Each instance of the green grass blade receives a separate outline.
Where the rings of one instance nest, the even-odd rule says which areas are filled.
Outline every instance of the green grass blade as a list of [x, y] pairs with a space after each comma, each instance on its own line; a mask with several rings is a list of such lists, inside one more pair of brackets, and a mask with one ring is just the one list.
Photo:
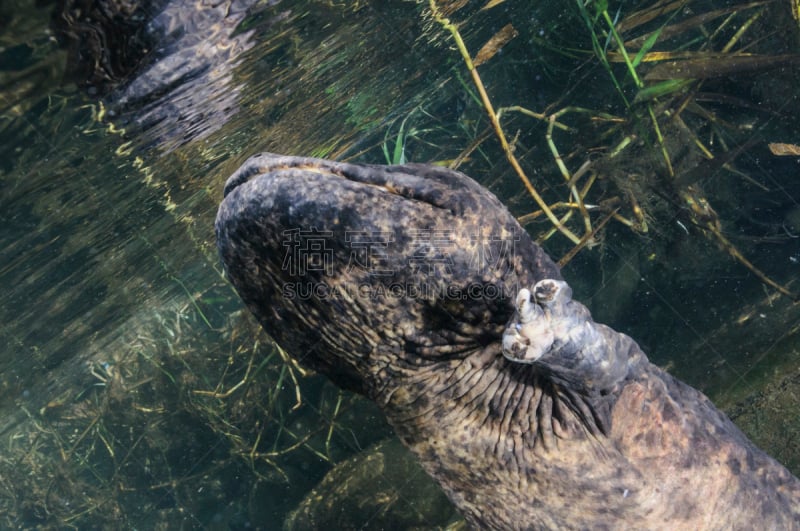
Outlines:
[[642, 47], [639, 51], [635, 57], [632, 62], [634, 68], [638, 67], [641, 62], [646, 54], [650, 51], [655, 44], [659, 37], [663, 28], [663, 26], [647, 38]]

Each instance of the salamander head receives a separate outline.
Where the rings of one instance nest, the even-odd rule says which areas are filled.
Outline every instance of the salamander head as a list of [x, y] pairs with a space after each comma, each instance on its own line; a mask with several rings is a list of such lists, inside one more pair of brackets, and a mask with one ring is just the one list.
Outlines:
[[370, 394], [378, 368], [428, 366], [466, 355], [490, 343], [501, 344], [504, 327], [513, 313], [516, 291], [543, 278], [561, 278], [556, 266], [530, 239], [496, 197], [460, 172], [427, 165], [382, 166], [349, 164], [316, 159], [262, 154], [250, 158], [227, 182], [216, 224], [218, 246], [227, 273], [240, 295], [273, 338], [301, 362], [327, 374], [340, 386]]

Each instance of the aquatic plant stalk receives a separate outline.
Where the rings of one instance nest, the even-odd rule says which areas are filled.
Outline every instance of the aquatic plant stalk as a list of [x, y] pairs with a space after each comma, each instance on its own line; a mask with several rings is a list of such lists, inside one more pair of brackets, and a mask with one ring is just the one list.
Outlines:
[[528, 178], [512, 151], [507, 140], [504, 132], [483, 84], [464, 42], [456, 25], [443, 15], [436, 5], [436, 0], [430, 0], [430, 8], [435, 20], [441, 24], [443, 28], [450, 32], [464, 60], [479, 94], [506, 157], [532, 197], [543, 211], [552, 224], [563, 234], [575, 244], [579, 244], [581, 239], [565, 226], [561, 222], [550, 209]]

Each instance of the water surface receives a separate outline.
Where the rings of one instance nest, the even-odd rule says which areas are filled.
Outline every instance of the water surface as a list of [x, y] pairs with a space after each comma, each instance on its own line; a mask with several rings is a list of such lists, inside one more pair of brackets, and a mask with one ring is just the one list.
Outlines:
[[[254, 324], [222, 276], [213, 238], [213, 221], [225, 179], [251, 154], [266, 151], [369, 162], [406, 161], [452, 163], [490, 188], [520, 217], [538, 209], [501, 151], [475, 87], [450, 35], [432, 18], [427, 2], [223, 2], [188, 18], [179, 2], [159, 3], [135, 14], [149, 19], [137, 58], [115, 56], [102, 72], [74, 66], [96, 40], [77, 47], [56, 40], [55, 7], [19, 0], [0, 6], [0, 213], [0, 335], [1, 476], [0, 509], [5, 526], [84, 526], [276, 528], [333, 466], [392, 435], [375, 406], [293, 366]], [[495, 107], [518, 105], [542, 114], [580, 105], [558, 119], [572, 129], [553, 131], [552, 140], [571, 174], [591, 159], [598, 177], [585, 197], [588, 205], [614, 200], [627, 220], [636, 220], [635, 203], [646, 213], [647, 233], [613, 220], [596, 234], [597, 246], [581, 250], [563, 271], [597, 319], [635, 337], [653, 361], [708, 393], [765, 449], [798, 473], [800, 469], [797, 416], [800, 363], [795, 335], [800, 319], [797, 307], [733, 258], [687, 201], [688, 192], [712, 205], [724, 238], [766, 275], [794, 290], [800, 262], [799, 157], [772, 155], [768, 143], [800, 144], [796, 60], [772, 61], [699, 80], [687, 91], [663, 94], [649, 104], [661, 122], [676, 176], [669, 175], [639, 90], [621, 62], [609, 63], [620, 90], [593, 51], [590, 27], [572, 4], [540, 6], [509, 0], [483, 12], [475, 1], [453, 12], [472, 55], [509, 23], [517, 34], [478, 69]], [[501, 120], [522, 166], [549, 203], [571, 197], [548, 144], [547, 122], [508, 110]], [[448, 507], [424, 507], [408, 479], [420, 473], [412, 469], [374, 490], [389, 493], [353, 517], [359, 528], [443, 526], [456, 518]], [[777, 58], [798, 53], [798, 28], [786, 6], [770, 5], [725, 13], [734, 27], [754, 19], [734, 48]], [[724, 8], [700, 2], [671, 15], [693, 29], [660, 42], [662, 51], [720, 52], [735, 36], [722, 15], [701, 23], [691, 17]], [[574, 247], [540, 216], [526, 226], [556, 259]], [[723, 164], [705, 163], [700, 144], [720, 158], [751, 140], [752, 144]], [[629, 40], [672, 22], [658, 19], [626, 30]], [[648, 4], [609, 6], [610, 14], [621, 22]], [[614, 44], [595, 23], [597, 46], [614, 59]], [[627, 136], [637, 136], [614, 160], [606, 155]], [[678, 108], [681, 120], [666, 121], [662, 112]], [[652, 69], [645, 61], [637, 68], [643, 77]], [[115, 41], [108, 50], [134, 46]], [[605, 214], [592, 212], [595, 227]]]

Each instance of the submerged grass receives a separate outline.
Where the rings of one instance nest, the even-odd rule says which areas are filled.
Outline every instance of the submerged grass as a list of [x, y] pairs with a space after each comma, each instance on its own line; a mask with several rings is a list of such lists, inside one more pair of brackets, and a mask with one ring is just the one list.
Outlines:
[[[602, 226], [611, 218], [642, 234], [650, 228], [666, 232], [655, 220], [683, 218], [770, 287], [795, 300], [797, 295], [759, 269], [722, 231], [725, 224], [704, 194], [700, 177], [688, 177], [704, 161], [719, 162], [719, 170], [742, 174], [733, 165], [735, 158], [746, 150], [737, 148], [736, 143], [750, 147], [737, 124], [726, 124], [703, 106], [703, 84], [710, 79], [735, 76], [797, 63], [800, 56], [789, 53], [774, 54], [763, 44], [774, 30], [756, 22], [777, 6], [772, 2], [753, 2], [697, 13], [702, 7], [694, 3], [690, 12], [686, 2], [657, 2], [611, 8], [607, 0], [576, 0], [576, 20], [584, 27], [591, 49], [580, 52], [580, 39], [564, 42], [562, 56], [575, 55], [584, 57], [584, 69], [594, 59], [621, 102], [614, 113], [595, 109], [556, 102], [540, 113], [515, 104], [495, 111], [493, 101], [476, 67], [494, 57], [499, 43], [506, 44], [519, 33], [510, 24], [489, 39], [474, 60], [462, 36], [462, 29], [486, 16], [484, 9], [467, 17], [463, 22], [452, 22], [437, 0], [430, 0], [429, 6], [435, 21], [451, 36], [473, 82], [505, 157], [540, 210], [521, 217], [521, 222], [530, 222], [542, 215], [553, 227], [539, 235], [542, 242], [558, 232], [574, 244], [560, 262], [567, 263], [584, 247], [594, 247], [602, 236]], [[545, 138], [563, 183], [546, 183], [545, 189], [563, 190], [563, 197], [554, 201], [530, 179], [515, 153], [515, 141], [510, 141], [501, 117], [513, 111], [546, 123]], [[580, 132], [592, 155], [572, 174], [552, 137], [555, 129]], [[581, 115], [592, 127], [577, 128], [563, 122], [568, 114]], [[700, 139], [705, 130], [723, 149], [715, 149]], [[595, 182], [613, 182], [617, 190], [605, 186], [597, 193]], [[450, 18], [464, 7], [447, 5]], [[567, 209], [560, 217], [555, 211]]]
[[[284, 356], [247, 313], [234, 310], [226, 321], [213, 327], [196, 302], [185, 300], [134, 318], [119, 339], [102, 347], [107, 359], [92, 358], [73, 374], [60, 376], [73, 383], [38, 411], [25, 410], [15, 427], [8, 430], [0, 462], [0, 513], [7, 528], [19, 525], [49, 528], [205, 526], [216, 520], [240, 527], [256, 521], [247, 501], [268, 484], [286, 494], [267, 501], [275, 511], [287, 512], [318, 477], [306, 471], [303, 462], [331, 463], [358, 450], [353, 440], [366, 444], [387, 432], [368, 422], [359, 433], [339, 427], [342, 419], [351, 419], [361, 401], [313, 378]], [[228, 288], [221, 278], [218, 285], [198, 296], [211, 301]], [[229, 500], [221, 506], [214, 500]]]
[[[770, 100], [771, 91], [743, 80], [744, 74], [779, 68], [787, 87], [797, 88], [796, 55], [774, 43], [777, 33], [796, 34], [794, 20], [780, 15], [785, 3], [762, 1], [717, 8], [704, 4], [649, 2], [630, 7], [591, 2], [575, 3], [570, 17], [546, 21], [547, 51], [574, 66], [580, 79], [555, 99], [538, 102], [529, 84], [482, 74], [508, 62], [507, 74], [535, 78], [524, 66], [542, 67], [543, 75], [559, 75], [560, 64], [520, 61], [511, 51], [522, 43], [543, 43], [537, 27], [523, 27], [524, 22], [490, 24], [494, 32], [471, 45], [469, 28], [490, 20], [493, 8], [513, 7], [514, 1], [494, 2], [455, 23], [470, 3], [430, 1], [429, 9], [458, 46], [452, 82], [463, 96], [451, 108], [480, 108], [486, 118], [460, 111], [452, 131], [426, 103], [430, 89], [407, 105], [371, 145], [391, 163], [405, 163], [413, 144], [463, 140], [456, 153], [441, 158], [454, 167], [474, 161], [508, 164], [536, 205], [519, 217], [557, 250], [560, 233], [565, 246], [562, 265], [592, 246], [603, 247], [606, 235], [618, 227], [648, 241], [666, 241], [651, 254], [662, 254], [675, 239], [705, 235], [774, 288], [793, 295], [752, 264], [752, 243], [735, 235], [737, 215], [752, 215], [757, 209], [741, 203], [740, 196], [760, 194], [766, 204], [785, 205], [777, 184], [737, 164], [761, 141], [754, 132], [770, 133], [775, 156], [796, 156], [797, 138], [761, 117], [786, 117], [790, 100]], [[92, 346], [93, 358], [58, 376], [73, 383], [40, 408], [24, 409], [18, 424], [6, 430], [0, 460], [0, 520], [7, 527], [73, 528], [100, 527], [201, 527], [220, 522], [239, 528], [287, 513], [333, 463], [390, 433], [374, 408], [312, 375], [305, 375], [239, 307], [213, 309], [233, 298], [224, 280], [196, 291], [160, 263], [165, 276], [178, 294], [169, 304], [132, 317], [118, 336]], [[179, 202], [142, 162], [139, 166], [145, 184], [164, 191], [162, 204], [167, 212], [179, 212]], [[535, 174], [528, 144], [546, 145], [551, 169]], [[752, 90], [767, 95], [758, 110], [742, 95]], [[316, 154], [333, 157], [341, 147], [333, 140]], [[781, 227], [770, 226], [768, 236], [787, 241]], [[206, 255], [210, 244], [199, 236], [193, 244]], [[720, 192], [723, 176], [733, 191], [733, 200]], [[497, 94], [507, 87], [518, 100]], [[494, 137], [503, 155], [488, 146]], [[174, 222], [188, 224], [188, 219], [174, 214]]]

